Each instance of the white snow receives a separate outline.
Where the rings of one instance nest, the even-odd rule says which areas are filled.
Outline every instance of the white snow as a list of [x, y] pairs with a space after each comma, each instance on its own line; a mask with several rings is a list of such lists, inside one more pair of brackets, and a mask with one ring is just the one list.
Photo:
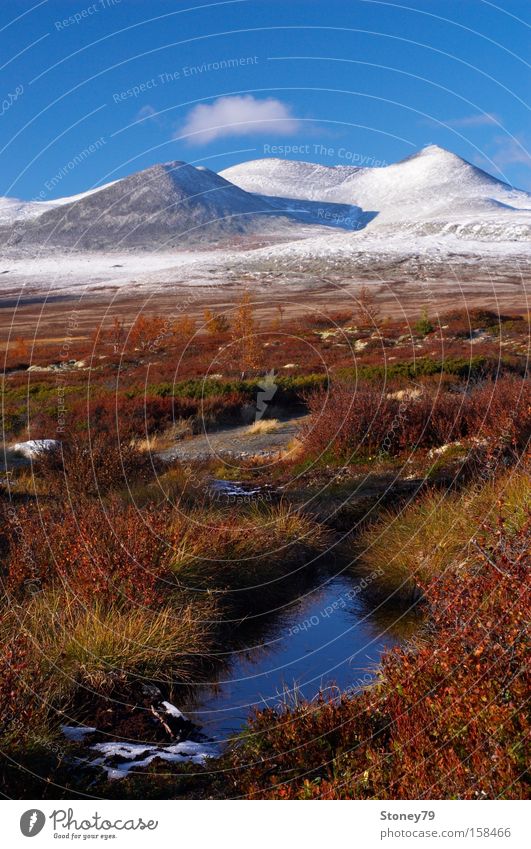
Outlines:
[[143, 290], [148, 286], [170, 285], [181, 280], [188, 285], [204, 285], [210, 281], [209, 269], [226, 263], [227, 252], [213, 251], [185, 251], [146, 253], [64, 253], [56, 252], [52, 255], [8, 259], [4, 257], [2, 270], [8, 270], [9, 274], [2, 277], [2, 288], [14, 289], [24, 295], [36, 291], [48, 290], [57, 293], [83, 289], [90, 290], [113, 289], [125, 287], [132, 292], [136, 286]]
[[85, 736], [96, 731], [96, 727], [84, 726], [77, 726], [61, 725], [61, 729], [64, 735], [69, 741], [76, 742], [82, 742]]
[[250, 489], [245, 489], [240, 482], [235, 482], [218, 479], [211, 481], [210, 488], [214, 494], [221, 495], [228, 497], [250, 497], [260, 493], [260, 488]]
[[[322, 274], [324, 262], [333, 270], [335, 264], [347, 263], [354, 269], [369, 269], [383, 261], [396, 264], [414, 256], [427, 265], [432, 262], [453, 267], [465, 265], [473, 269], [479, 265], [505, 271], [509, 261], [518, 267], [531, 260], [529, 242], [521, 238], [510, 240], [508, 226], [492, 223], [494, 234], [487, 238], [488, 222], [483, 221], [474, 235], [474, 225], [427, 234], [423, 224], [375, 230], [373, 221], [363, 230], [354, 233], [332, 230], [327, 234], [273, 244], [253, 249], [110, 254], [61, 254], [32, 258], [4, 259], [3, 267], [10, 273], [0, 278], [0, 290], [23, 298], [35, 293], [65, 294], [123, 290], [132, 295], [149, 291], [175, 291], [197, 287], [219, 287], [241, 279], [242, 275], [255, 274], [258, 281], [263, 273], [273, 273], [278, 283], [286, 283], [286, 273], [311, 271], [311, 264], [316, 264]], [[482, 239], [478, 238], [478, 230], [483, 229]]]
[[[64, 294], [84, 288], [88, 291], [125, 289], [132, 294], [150, 289], [224, 285], [247, 275], [271, 274], [281, 284], [289, 273], [299, 276], [318, 267], [318, 273], [339, 267], [348, 274], [383, 262], [394, 265], [412, 259], [426, 265], [467, 266], [473, 271], [480, 265], [490, 270], [496, 264], [505, 273], [509, 260], [518, 272], [521, 263], [530, 261], [531, 219], [531, 195], [502, 183], [449, 151], [431, 145], [405, 161], [379, 168], [359, 168], [351, 166], [326, 166], [288, 160], [265, 159], [246, 162], [222, 171], [219, 178], [210, 171], [188, 166], [175, 169], [179, 184], [198, 195], [223, 177], [243, 189], [270, 199], [273, 206], [308, 204], [309, 218], [299, 215], [300, 224], [290, 230], [289, 241], [268, 237], [263, 247], [250, 247], [244, 242], [207, 249], [103, 252], [24, 254], [18, 249], [5, 253], [1, 269], [1, 290], [25, 295], [46, 290]], [[353, 227], [331, 220], [332, 227], [318, 226], [321, 203], [324, 215], [334, 209], [352, 210]], [[13, 209], [18, 200], [2, 199], [0, 204]], [[65, 203], [80, 196], [60, 200]]]
[[268, 158], [248, 161], [221, 171], [220, 175], [246, 191], [267, 196], [289, 198], [350, 204], [351, 200], [345, 200], [345, 193], [341, 191], [341, 187], [350, 177], [366, 169], [349, 166], [327, 166], [299, 161]]
[[171, 703], [166, 701], [162, 701], [162, 705], [165, 709], [166, 712], [176, 718], [182, 719], [186, 719], [183, 713], [175, 706]]
[[367, 225], [367, 231], [378, 231], [392, 223], [394, 231], [415, 224], [420, 235], [423, 224], [427, 234], [434, 228], [433, 222], [439, 222], [435, 229], [443, 230], [446, 223], [465, 226], [472, 238], [497, 238], [502, 239], [527, 238], [531, 237], [531, 194], [511, 187], [450, 152], [431, 144], [418, 153], [400, 162], [379, 168], [361, 168], [345, 166], [326, 166], [289, 160], [265, 159], [248, 162], [223, 170], [220, 174], [245, 190], [267, 196], [288, 197], [352, 205], [377, 214]]
[[75, 202], [105, 189], [121, 181], [116, 180], [90, 190], [74, 195], [47, 201], [26, 201], [8, 197], [0, 197], [0, 224], [11, 224], [18, 220], [24, 220], [36, 218], [51, 209], [71, 203]]
[[[131, 769], [146, 767], [156, 758], [171, 762], [184, 762], [202, 765], [209, 758], [219, 756], [219, 749], [213, 744], [206, 744], [193, 741], [185, 741], [173, 745], [163, 746], [129, 743], [112, 742], [96, 744], [90, 748], [102, 755], [93, 761], [92, 766], [102, 766], [110, 779], [119, 779], [125, 777]], [[110, 759], [120, 757], [125, 759], [123, 763], [109, 764]]]
[[94, 750], [101, 753], [106, 758], [115, 757], [117, 756], [132, 760], [141, 756], [145, 753], [151, 750], [152, 746], [147, 744], [112, 742], [98, 743], [91, 747]]
[[59, 440], [49, 439], [42, 439], [40, 440], [30, 440], [23, 442], [18, 442], [11, 446], [12, 450], [17, 452], [28, 459], [33, 459], [45, 452], [52, 449], [57, 448], [60, 444]]

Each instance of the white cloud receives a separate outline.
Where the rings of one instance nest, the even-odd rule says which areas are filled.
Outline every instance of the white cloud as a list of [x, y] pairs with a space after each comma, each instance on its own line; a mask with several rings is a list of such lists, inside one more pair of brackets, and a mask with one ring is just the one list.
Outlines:
[[492, 170], [493, 163], [502, 173], [506, 167], [515, 166], [526, 166], [531, 169], [531, 156], [529, 152], [529, 147], [522, 135], [514, 138], [501, 135], [497, 135], [487, 146], [484, 154], [479, 154], [474, 157], [474, 163], [488, 170]]
[[485, 154], [476, 155], [473, 160], [476, 165], [518, 187], [529, 191], [531, 187], [531, 156], [529, 152], [529, 144], [523, 134], [514, 138], [498, 134], [486, 147]]
[[512, 138], [504, 136], [497, 136], [494, 141], [496, 145], [496, 149], [493, 154], [492, 158], [498, 166], [503, 167], [509, 165], [521, 164], [531, 167], [531, 156], [524, 140], [523, 137]]
[[142, 106], [138, 112], [137, 111], [136, 120], [140, 120], [145, 119], [152, 117], [158, 113], [150, 104], [145, 104], [147, 105]]
[[179, 130], [175, 137], [187, 136], [190, 143], [205, 144], [221, 137], [248, 135], [267, 132], [272, 132], [278, 135], [291, 135], [301, 130], [301, 123], [293, 116], [290, 106], [275, 98], [257, 99], [251, 95], [221, 97], [210, 104], [200, 104], [191, 109], [187, 116], [184, 124]]
[[455, 119], [451, 119], [445, 122], [449, 127], [476, 127], [487, 126], [498, 123], [501, 123], [499, 116], [494, 113], [486, 113], [482, 114], [474, 114]]
[[419, 124], [427, 125], [431, 126], [436, 125], [440, 127], [463, 128], [470, 128], [486, 126], [492, 126], [493, 124], [502, 123], [500, 116], [495, 113], [476, 113], [458, 118], [441, 119], [438, 121], [432, 118], [425, 118], [420, 120]]

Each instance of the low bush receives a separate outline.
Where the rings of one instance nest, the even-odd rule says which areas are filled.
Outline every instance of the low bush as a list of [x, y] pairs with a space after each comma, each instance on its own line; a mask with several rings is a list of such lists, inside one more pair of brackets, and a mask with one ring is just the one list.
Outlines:
[[106, 432], [98, 431], [89, 435], [78, 435], [61, 443], [59, 447], [43, 452], [35, 465], [37, 475], [48, 487], [50, 494], [62, 499], [91, 496], [98, 497], [104, 496], [113, 490], [124, 489], [134, 483], [151, 479], [155, 470], [158, 466], [157, 461], [136, 448], [134, 443], [119, 440]]
[[165, 533], [169, 519], [169, 510], [144, 509], [141, 513], [132, 506], [123, 507], [116, 501], [103, 504], [97, 500], [81, 499], [74, 508], [66, 504], [58, 506], [49, 504], [39, 509], [33, 505], [20, 507], [17, 512], [17, 524], [11, 526], [10, 548], [5, 585], [10, 596], [19, 598], [46, 588], [71, 588], [80, 600], [126, 606], [131, 604], [152, 605], [163, 600], [165, 591], [162, 581], [169, 572], [167, 564], [169, 541]]
[[342, 461], [349, 460], [357, 454], [396, 454], [401, 451], [438, 446], [452, 441], [470, 437], [486, 439], [494, 446], [502, 445], [521, 450], [528, 443], [531, 433], [531, 388], [529, 383], [514, 376], [507, 376], [495, 381], [490, 381], [461, 393], [447, 391], [433, 392], [415, 389], [399, 398], [394, 394], [386, 393], [373, 384], [362, 382], [355, 386], [346, 383], [335, 385], [327, 392], [322, 390], [314, 393], [308, 399], [311, 418], [300, 430], [307, 456], [325, 456], [328, 461], [334, 457]]

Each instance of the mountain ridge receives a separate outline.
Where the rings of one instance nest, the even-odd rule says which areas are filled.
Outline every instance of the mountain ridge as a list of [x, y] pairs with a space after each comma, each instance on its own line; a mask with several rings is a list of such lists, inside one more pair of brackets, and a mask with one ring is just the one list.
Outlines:
[[17, 247], [50, 246], [79, 250], [106, 250], [119, 248], [172, 248], [190, 245], [207, 237], [210, 241], [245, 233], [288, 231], [294, 228], [294, 223], [268, 202], [246, 192], [208, 169], [198, 169], [180, 160], [153, 165], [74, 200], [43, 211], [39, 216], [27, 218], [0, 229], [0, 238]]
[[531, 194], [512, 187], [446, 149], [431, 144], [401, 161], [377, 168], [342, 165], [329, 165], [274, 158], [250, 160], [218, 172], [178, 160], [157, 164], [87, 192], [45, 203], [38, 211], [12, 199], [0, 199], [0, 210], [17, 216], [0, 222], [0, 244], [11, 251], [56, 248], [80, 251], [131, 250], [172, 250], [194, 246], [214, 246], [247, 236], [296, 241], [325, 237], [331, 229], [351, 231], [351, 239], [362, 240], [366, 235], [382, 239], [408, 232], [416, 237], [452, 234], [463, 240], [523, 241], [531, 237]]

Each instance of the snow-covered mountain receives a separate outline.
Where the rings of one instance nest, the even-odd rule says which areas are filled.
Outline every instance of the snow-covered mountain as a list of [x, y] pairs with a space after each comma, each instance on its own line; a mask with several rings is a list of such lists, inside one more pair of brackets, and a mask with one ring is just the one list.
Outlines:
[[272, 247], [262, 248], [268, 256], [316, 256], [338, 252], [345, 255], [363, 252], [373, 255], [400, 241], [400, 252], [424, 253], [434, 243], [439, 254], [455, 250], [456, 240], [465, 252], [478, 252], [486, 242], [500, 244], [500, 254], [531, 238], [531, 195], [505, 184], [447, 150], [432, 145], [400, 162], [380, 168], [328, 166], [282, 159], [263, 159], [238, 164], [219, 173], [177, 161], [158, 165], [74, 197], [42, 202], [25, 202], [7, 198], [0, 199], [0, 244], [9, 255], [62, 250], [91, 252], [148, 250], [158, 252], [183, 248], [250, 247], [238, 238], [249, 234]]
[[266, 198], [277, 197], [350, 205], [363, 212], [362, 221], [369, 233], [409, 230], [422, 236], [445, 232], [472, 239], [491, 238], [504, 240], [523, 239], [531, 237], [531, 194], [512, 188], [456, 155], [435, 145], [430, 145], [408, 159], [380, 168], [366, 168], [316, 165], [311, 163], [277, 159], [261, 159], [237, 165], [220, 172], [225, 178], [241, 188]]
[[213, 244], [219, 239], [250, 233], [290, 236], [301, 230], [299, 220], [284, 214], [266, 200], [248, 193], [206, 168], [197, 168], [183, 162], [171, 162], [157, 165], [82, 195], [46, 204], [21, 208], [5, 205], [3, 209], [11, 209], [14, 217], [0, 226], [0, 243], [9, 248], [64, 248], [70, 250], [88, 250], [141, 249], [160, 250], [186, 247], [192, 244]]

